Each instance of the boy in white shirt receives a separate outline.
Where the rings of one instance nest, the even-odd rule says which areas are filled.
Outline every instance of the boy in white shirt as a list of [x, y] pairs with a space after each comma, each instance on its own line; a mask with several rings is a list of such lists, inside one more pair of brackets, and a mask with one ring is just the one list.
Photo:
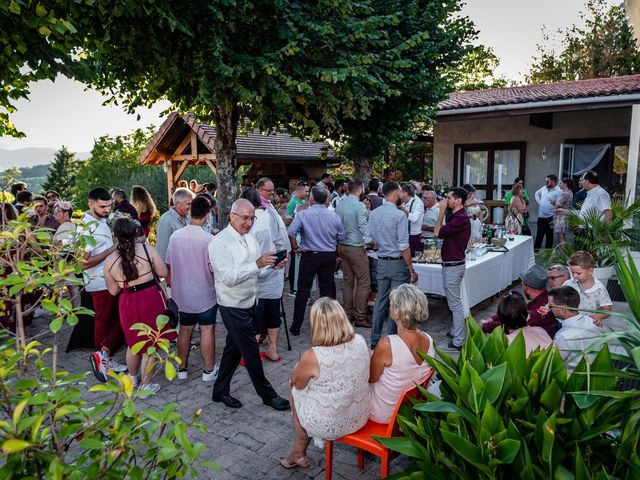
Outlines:
[[[575, 289], [580, 295], [580, 301], [579, 308], [581, 311], [588, 310], [612, 311], [612, 302], [605, 286], [598, 280], [593, 277], [595, 262], [592, 256], [588, 252], [582, 251], [578, 251], [571, 256], [568, 263], [573, 278], [566, 281], [563, 286], [569, 286]], [[589, 313], [589, 316], [594, 318], [594, 324], [598, 327], [602, 327], [604, 319], [608, 318], [611, 315], [602, 313]]]
[[[575, 289], [568, 286], [561, 287], [552, 289], [549, 293], [549, 303], [551, 310], [557, 319], [561, 321], [561, 327], [554, 337], [554, 343], [558, 348], [561, 356], [565, 361], [569, 360], [568, 365], [574, 368], [579, 361], [579, 352], [584, 352], [603, 335], [603, 329], [595, 326], [592, 318], [575, 310], [580, 303], [580, 295]], [[588, 357], [592, 360], [593, 354], [589, 353]]]

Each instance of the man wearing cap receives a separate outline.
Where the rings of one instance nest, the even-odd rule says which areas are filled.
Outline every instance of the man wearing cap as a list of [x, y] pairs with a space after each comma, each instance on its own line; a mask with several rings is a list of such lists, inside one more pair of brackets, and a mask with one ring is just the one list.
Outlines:
[[[527, 322], [528, 326], [537, 326], [543, 328], [552, 339], [557, 329], [557, 322], [553, 314], [549, 309], [548, 304], [548, 294], [547, 290], [548, 282], [548, 276], [546, 271], [538, 265], [534, 265], [528, 270], [519, 275], [523, 285], [524, 294], [529, 300], [527, 307], [529, 315]], [[496, 328], [502, 325], [497, 313], [488, 319], [480, 322], [483, 332], [490, 333]]]
[[[462, 303], [461, 285], [465, 271], [465, 251], [471, 235], [471, 224], [464, 207], [467, 197], [467, 191], [462, 188], [456, 187], [449, 190], [447, 198], [440, 202], [439, 213], [434, 230], [434, 235], [443, 241], [441, 250], [443, 286], [449, 308], [452, 313], [452, 326], [449, 336], [453, 339], [448, 343], [449, 348], [460, 350], [466, 338], [465, 312]], [[447, 219], [446, 225], [442, 225], [447, 211], [453, 212], [451, 217]]]

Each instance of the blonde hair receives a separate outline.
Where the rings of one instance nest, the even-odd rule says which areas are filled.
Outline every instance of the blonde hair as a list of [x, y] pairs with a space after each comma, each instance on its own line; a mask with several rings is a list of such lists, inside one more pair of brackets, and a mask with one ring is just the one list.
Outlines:
[[389, 308], [392, 314], [392, 318], [406, 329], [415, 330], [420, 323], [429, 317], [428, 303], [425, 294], [414, 285], [408, 284], [402, 284], [393, 290], [389, 296]]
[[514, 196], [522, 193], [524, 189], [522, 186], [517, 183], [515, 184], [514, 184], [511, 190]]
[[595, 268], [595, 262], [593, 256], [589, 253], [585, 251], [577, 251], [569, 258], [568, 265], [571, 266], [578, 266], [584, 269]]
[[314, 303], [310, 313], [311, 335], [311, 343], [317, 346], [334, 346], [349, 342], [354, 338], [355, 332], [342, 306], [335, 300], [328, 297], [322, 297]]
[[156, 210], [156, 206], [151, 196], [147, 190], [143, 186], [136, 185], [132, 187], [130, 198], [131, 204], [135, 207], [139, 214], [146, 212], [148, 212], [151, 217], [155, 216]]

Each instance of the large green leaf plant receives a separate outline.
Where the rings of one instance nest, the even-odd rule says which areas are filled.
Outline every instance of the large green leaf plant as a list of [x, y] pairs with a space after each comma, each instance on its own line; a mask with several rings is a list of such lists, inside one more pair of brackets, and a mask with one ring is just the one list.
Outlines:
[[399, 412], [399, 421], [404, 437], [377, 440], [392, 449], [416, 459], [413, 466], [393, 478], [427, 478], [446, 479], [509, 478], [536, 479], [540, 478], [579, 479], [640, 478], [640, 459], [638, 450], [640, 443], [640, 401], [637, 391], [614, 392], [618, 375], [606, 344], [591, 360], [585, 354], [570, 372], [555, 347], [535, 351], [526, 357], [524, 340], [521, 334], [510, 344], [501, 328], [486, 337], [474, 321], [468, 321], [468, 337], [457, 360], [437, 348], [438, 358], [423, 356], [442, 379], [440, 387], [441, 398], [422, 388], [426, 400], [416, 401]]

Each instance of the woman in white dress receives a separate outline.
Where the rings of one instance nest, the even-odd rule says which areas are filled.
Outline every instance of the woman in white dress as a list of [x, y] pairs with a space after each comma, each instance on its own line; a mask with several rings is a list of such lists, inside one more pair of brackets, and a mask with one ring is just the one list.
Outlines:
[[335, 300], [324, 297], [315, 302], [311, 310], [311, 341], [315, 346], [304, 352], [294, 370], [291, 380], [291, 396], [292, 420], [294, 428], [294, 443], [291, 453], [285, 457], [280, 457], [280, 463], [284, 468], [307, 467], [310, 463], [305, 453], [312, 437], [316, 445], [321, 447], [325, 440], [332, 440], [359, 430], [367, 421], [370, 410], [370, 403], [368, 383], [369, 375], [370, 355], [367, 343], [361, 335], [356, 334], [341, 305]]

